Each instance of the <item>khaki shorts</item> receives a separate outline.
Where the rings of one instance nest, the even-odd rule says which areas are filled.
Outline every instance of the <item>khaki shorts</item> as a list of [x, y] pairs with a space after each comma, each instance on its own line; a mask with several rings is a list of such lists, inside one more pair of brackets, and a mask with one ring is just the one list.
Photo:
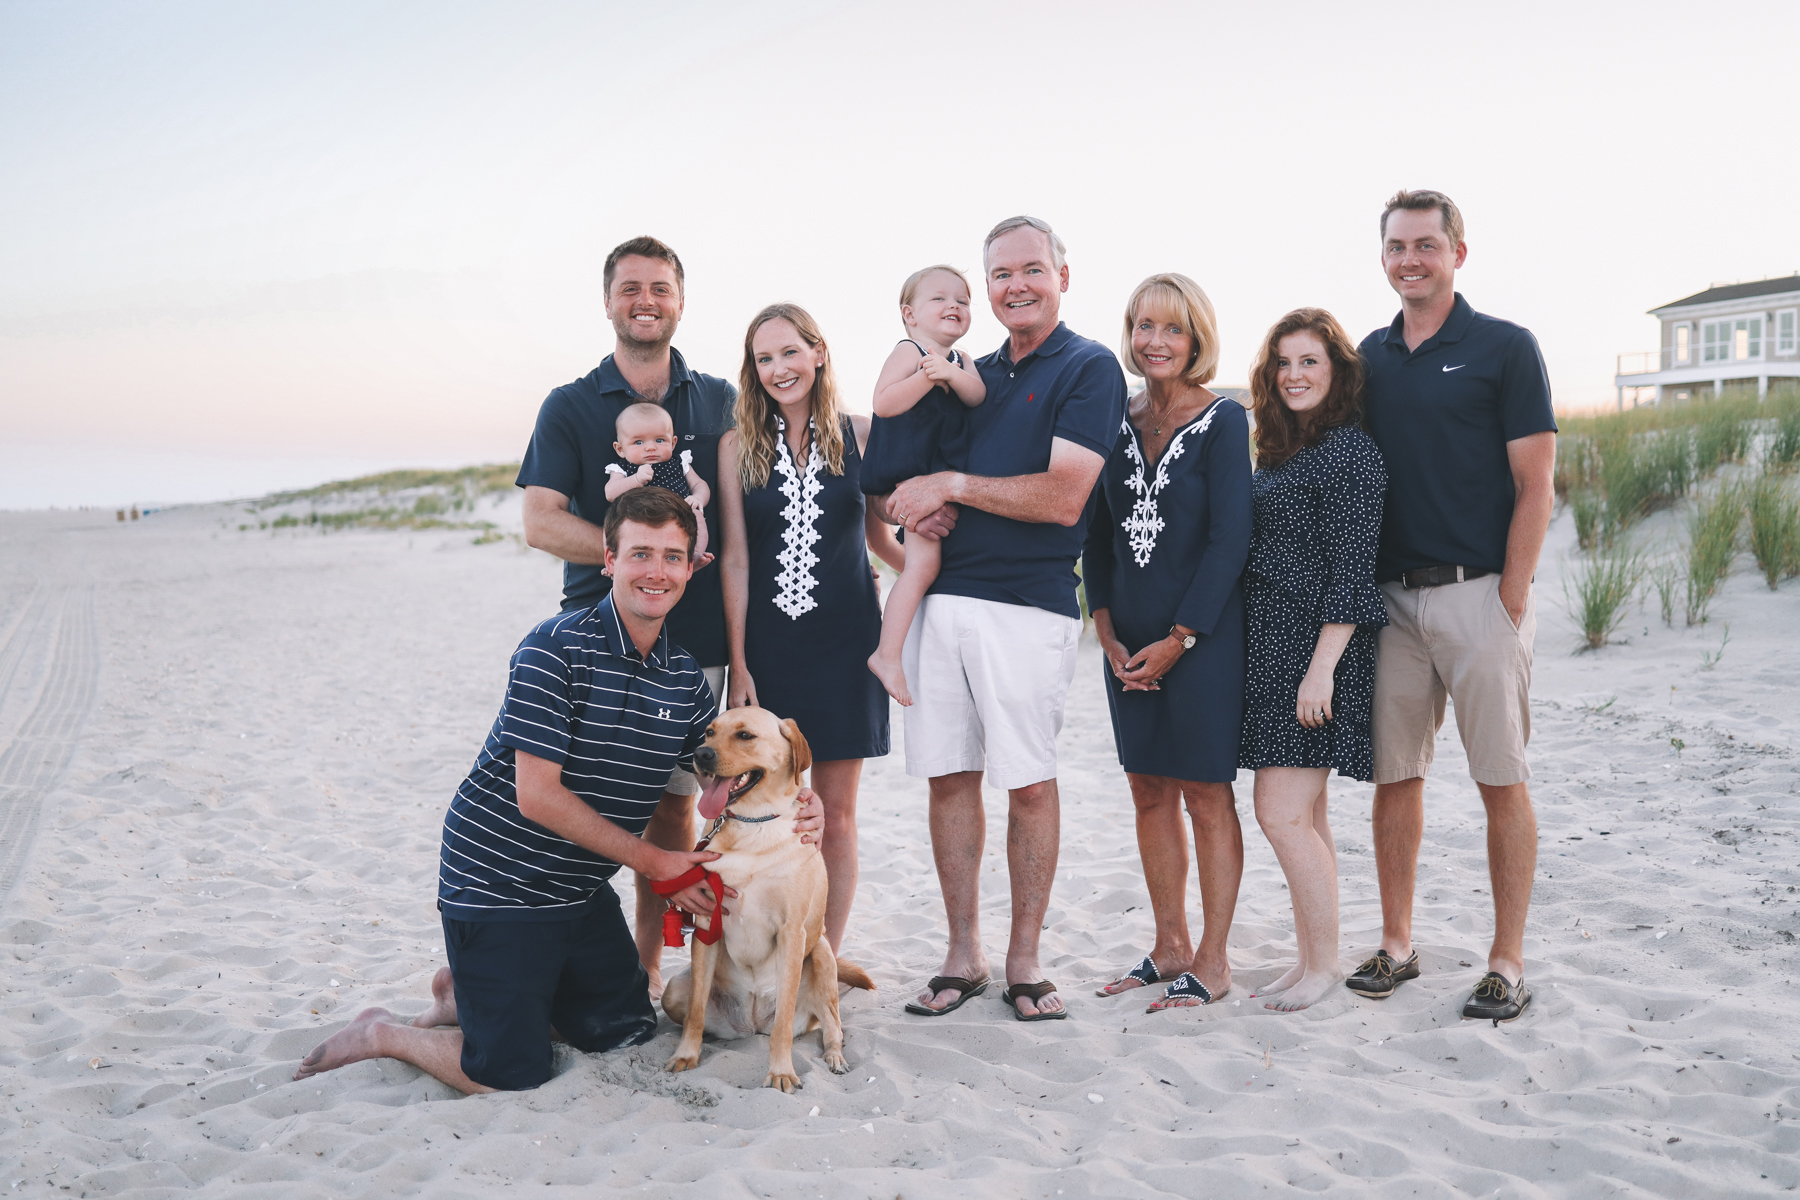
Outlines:
[[1065, 700], [1075, 672], [1082, 621], [1036, 608], [954, 595], [927, 595], [915, 616], [903, 646], [902, 664], [915, 704], [903, 710], [907, 774], [921, 779], [985, 769], [988, 783], [997, 788], [1017, 789], [1057, 777], [1056, 741], [1063, 722]]
[[1529, 691], [1535, 631], [1535, 594], [1530, 592], [1520, 624], [1515, 628], [1499, 596], [1499, 574], [1455, 584], [1409, 590], [1397, 582], [1381, 584], [1391, 622], [1378, 632], [1373, 717], [1374, 772], [1376, 784], [1426, 777], [1432, 760], [1436, 735], [1444, 720], [1446, 694], [1455, 707], [1457, 729], [1468, 758], [1470, 775], [1477, 783], [1500, 787], [1525, 782], [1531, 777], [1525, 754], [1530, 732]]
[[[701, 790], [695, 775], [676, 766], [672, 771], [665, 789], [666, 793], [686, 796], [697, 795]], [[703, 673], [713, 692], [716, 705], [722, 710], [726, 700], [725, 689], [726, 666], [704, 667]]]

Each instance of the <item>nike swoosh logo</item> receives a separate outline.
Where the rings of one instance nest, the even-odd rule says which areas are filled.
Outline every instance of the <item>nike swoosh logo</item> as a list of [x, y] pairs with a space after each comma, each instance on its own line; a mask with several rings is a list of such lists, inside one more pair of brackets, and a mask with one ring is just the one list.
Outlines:
[[1445, 372], [1448, 372], [1461, 369], [1468, 364], [1463, 364], [1456, 367], [1446, 366], [1441, 369]]

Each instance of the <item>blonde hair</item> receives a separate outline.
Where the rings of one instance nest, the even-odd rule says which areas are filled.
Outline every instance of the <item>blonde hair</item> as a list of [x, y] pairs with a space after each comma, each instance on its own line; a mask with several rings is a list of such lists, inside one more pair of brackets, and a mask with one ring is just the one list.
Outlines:
[[1126, 305], [1121, 357], [1127, 370], [1141, 378], [1144, 374], [1133, 347], [1133, 327], [1144, 310], [1154, 308], [1169, 314], [1194, 343], [1194, 351], [1182, 379], [1193, 386], [1203, 386], [1215, 377], [1220, 353], [1215, 312], [1205, 292], [1189, 277], [1176, 273], [1160, 273], [1146, 278], [1133, 291]]
[[798, 305], [784, 302], [769, 305], [756, 314], [746, 332], [735, 419], [739, 443], [738, 466], [740, 481], [745, 489], [763, 487], [768, 481], [778, 453], [776, 419], [779, 404], [764, 390], [755, 361], [754, 339], [760, 327], [772, 320], [785, 320], [792, 324], [807, 345], [824, 351], [824, 360], [815, 377], [810, 396], [814, 440], [829, 474], [843, 474], [844, 442], [836, 381], [828, 348], [814, 318]]
[[925, 278], [934, 273], [942, 271], [956, 276], [962, 283], [965, 289], [970, 291], [972, 297], [972, 289], [966, 276], [956, 267], [946, 264], [938, 264], [917, 270], [907, 278], [902, 287], [899, 302], [902, 308], [913, 304], [919, 287]]
[[615, 422], [615, 435], [622, 438], [624, 429], [629, 422], [641, 421], [645, 423], [655, 422], [658, 428], [665, 428], [673, 433], [673, 421], [668, 411], [659, 404], [648, 402], [637, 402], [623, 408]]

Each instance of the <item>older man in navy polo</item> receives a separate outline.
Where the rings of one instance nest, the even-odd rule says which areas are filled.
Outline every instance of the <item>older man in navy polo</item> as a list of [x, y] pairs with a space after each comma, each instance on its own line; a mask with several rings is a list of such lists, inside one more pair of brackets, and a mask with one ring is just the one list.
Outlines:
[[[619, 461], [613, 450], [616, 420], [625, 406], [648, 401], [666, 408], [682, 449], [693, 451], [693, 467], [718, 496], [717, 448], [720, 435], [733, 424], [734, 388], [728, 381], [691, 370], [671, 344], [685, 305], [683, 266], [673, 249], [646, 235], [614, 247], [603, 267], [604, 310], [615, 332], [615, 350], [586, 376], [553, 390], [543, 404], [516, 483], [525, 490], [523, 514], [526, 542], [564, 560], [564, 611], [591, 606], [607, 594], [612, 582], [603, 570], [606, 466]], [[702, 562], [667, 623], [672, 638], [699, 661], [715, 694], [722, 696], [728, 658], [719, 572]], [[693, 798], [699, 787], [690, 771], [675, 770], [645, 836], [660, 848], [680, 850], [694, 843]], [[660, 995], [661, 903], [640, 880], [636, 917], [637, 943], [655, 995]], [[719, 530], [719, 514], [709, 506], [706, 515], [710, 529]]]
[[1006, 1000], [1020, 1020], [1060, 1019], [1068, 1015], [1039, 964], [1039, 939], [1057, 864], [1060, 828], [1056, 746], [1081, 629], [1075, 571], [1098, 477], [1123, 419], [1126, 391], [1121, 368], [1109, 348], [1075, 334], [1059, 321], [1060, 299], [1070, 280], [1063, 243], [1044, 221], [1022, 215], [997, 224], [984, 244], [984, 265], [991, 309], [1008, 331], [1008, 342], [978, 362], [987, 400], [970, 413], [970, 448], [964, 470], [906, 480], [888, 498], [887, 515], [913, 533], [955, 531], [945, 538], [940, 574], [916, 616], [902, 655], [916, 703], [905, 710], [907, 771], [929, 779], [931, 839], [949, 924], [949, 946], [940, 972], [907, 1010], [924, 1016], [946, 1013], [987, 988], [989, 969], [978, 926], [979, 872], [986, 827], [981, 795], [982, 775], [1009, 792], [1008, 862], [1013, 903], [1006, 967]]
[[1352, 991], [1383, 998], [1420, 972], [1411, 927], [1416, 864], [1422, 837], [1424, 784], [1448, 696], [1488, 820], [1489, 867], [1496, 924], [1485, 974], [1462, 1009], [1465, 1019], [1512, 1020], [1523, 1013], [1532, 996], [1524, 981], [1523, 936], [1535, 871], [1537, 829], [1528, 784], [1529, 692], [1535, 625], [1532, 580], [1552, 510], [1556, 425], [1545, 366], [1533, 335], [1521, 326], [1476, 312], [1455, 289], [1455, 272], [1466, 259], [1462, 216], [1450, 198], [1433, 191], [1400, 191], [1381, 216], [1383, 267], [1403, 306], [1391, 325], [1369, 334], [1360, 347], [1368, 369], [1368, 425], [1386, 460], [1390, 483], [1375, 567], [1391, 619], [1378, 638], [1373, 727], [1375, 783], [1373, 828], [1383, 915], [1382, 945], [1345, 982]]

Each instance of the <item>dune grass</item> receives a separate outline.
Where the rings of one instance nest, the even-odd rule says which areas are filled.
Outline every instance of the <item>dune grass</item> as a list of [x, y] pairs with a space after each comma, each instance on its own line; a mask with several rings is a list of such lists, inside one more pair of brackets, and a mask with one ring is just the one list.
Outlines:
[[1780, 580], [1800, 575], [1800, 500], [1782, 476], [1766, 467], [1748, 491], [1746, 504], [1749, 520], [1749, 546], [1771, 590], [1776, 589]]
[[1674, 557], [1665, 557], [1648, 565], [1645, 572], [1659, 600], [1659, 615], [1665, 626], [1673, 627], [1675, 599], [1683, 587], [1682, 563]]
[[273, 494], [260, 503], [263, 508], [302, 500], [323, 500], [370, 492], [385, 496], [398, 491], [425, 488], [443, 489], [461, 494], [469, 500], [491, 494], [509, 492], [513, 487], [521, 464], [515, 462], [486, 464], [451, 470], [408, 469], [378, 473], [346, 480], [329, 482], [312, 488]]
[[1764, 466], [1791, 471], [1800, 461], [1800, 395], [1790, 394], [1770, 402], [1775, 418], [1775, 425], [1763, 453]]
[[1604, 646], [1623, 621], [1643, 574], [1643, 560], [1640, 553], [1622, 540], [1611, 548], [1586, 558], [1564, 580], [1565, 607], [1582, 631], [1585, 641], [1584, 649], [1596, 650]]
[[1744, 511], [1744, 500], [1740, 487], [1727, 482], [1708, 497], [1697, 502], [1689, 520], [1689, 543], [1686, 588], [1686, 624], [1705, 624], [1711, 602], [1730, 570], [1738, 548], [1737, 538]]
[[1604, 498], [1597, 490], [1583, 488], [1569, 492], [1567, 499], [1573, 518], [1579, 548], [1588, 553], [1600, 548], [1603, 541], [1610, 541], [1612, 530]]

